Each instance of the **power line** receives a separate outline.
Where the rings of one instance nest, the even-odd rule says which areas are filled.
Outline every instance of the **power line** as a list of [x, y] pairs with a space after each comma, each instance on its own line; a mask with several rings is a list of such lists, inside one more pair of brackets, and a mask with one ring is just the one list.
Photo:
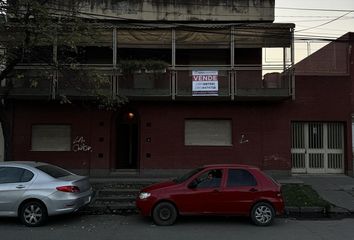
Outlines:
[[[141, 27], [150, 27], [154, 28], [161, 29], [161, 23], [158, 25], [154, 25], [150, 23], [144, 23], [137, 21], [133, 21], [130, 19], [114, 16], [110, 16], [113, 18], [124, 22], [124, 24]], [[295, 39], [306, 40], [314, 40], [333, 41], [337, 39], [331, 38], [327, 36], [315, 36], [311, 35], [311, 36], [302, 35], [300, 36], [295, 36]], [[102, 14], [91, 13], [83, 12], [78, 11], [79, 14], [92, 16], [92, 19], [101, 20], [108, 20], [106, 19], [102, 19], [102, 17], [107, 17], [106, 15]], [[187, 27], [189, 30], [186, 31], [196, 31], [196, 29], [191, 30], [190, 24], [186, 24], [168, 23], [167, 27]], [[238, 27], [247, 26], [248, 24], [257, 25], [254, 23], [240, 23], [236, 24], [234, 23], [230, 23], [223, 26], [234, 26]], [[275, 38], [284, 37], [274, 33], [272, 34], [263, 34], [262, 36], [271, 38]], [[248, 30], [249, 36], [254, 36], [259, 32], [256, 30]], [[48, 8], [57, 11], [68, 12], [68, 11], [55, 8]], [[107, 25], [108, 24], [103, 22], [103, 26], [105, 25], [113, 28], [114, 24]], [[52, 15], [61, 16], [66, 16], [63, 14], [56, 13]], [[213, 33], [213, 32], [204, 30], [203, 32], [208, 33]], [[224, 34], [226, 33], [214, 32], [215, 34]], [[69, 17], [72, 17], [72, 15], [65, 15]], [[241, 36], [247, 36], [245, 33]], [[243, 30], [244, 32], [248, 32], [244, 29]], [[288, 38], [288, 35], [285, 37]], [[333, 21], [335, 20], [330, 20]]]
[[312, 27], [311, 27], [304, 29], [296, 31], [296, 32], [300, 32], [309, 30], [317, 28], [331, 23], [338, 20], [354, 11], [351, 11], [347, 12], [347, 13], [340, 16], [325, 23]]
[[284, 7], [275, 7], [275, 9], [293, 10], [306, 11], [316, 11], [333, 12], [349, 12], [347, 11], [353, 12], [354, 10], [353, 8], [352, 10], [346, 9], [329, 9], [313, 8], [300, 8]]
[[[322, 22], [328, 20], [326, 19], [311, 19], [313, 20], [307, 19], [309, 20], [296, 20], [295, 23], [311, 22]], [[340, 20], [353, 20], [354, 18], [354, 17], [348, 17], [339, 19]], [[277, 22], [282, 23], [283, 21], [277, 21], [277, 19], [274, 21]], [[284, 20], [284, 23], [288, 23], [286, 22]]]

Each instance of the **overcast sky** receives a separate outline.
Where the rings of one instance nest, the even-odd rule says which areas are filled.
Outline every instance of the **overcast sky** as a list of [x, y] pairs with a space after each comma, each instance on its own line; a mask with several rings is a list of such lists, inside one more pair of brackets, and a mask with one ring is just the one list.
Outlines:
[[[348, 32], [354, 32], [354, 0], [275, 0], [275, 14], [276, 18], [275, 22], [282, 22], [295, 23], [296, 25], [295, 31], [296, 45], [296, 60], [298, 61], [309, 53], [312, 53], [325, 45], [325, 42], [320, 42], [312, 39], [319, 38], [334, 39]], [[283, 8], [319, 9], [327, 9], [332, 11], [300, 10], [282, 9]], [[298, 40], [299, 37], [304, 38], [308, 38], [308, 40]], [[342, 11], [333, 11], [334, 10], [344, 10]], [[323, 26], [318, 26], [323, 24]]]

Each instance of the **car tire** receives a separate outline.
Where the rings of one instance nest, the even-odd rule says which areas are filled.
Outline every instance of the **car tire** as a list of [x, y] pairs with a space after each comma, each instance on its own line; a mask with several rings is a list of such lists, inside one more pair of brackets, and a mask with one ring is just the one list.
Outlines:
[[251, 219], [254, 224], [260, 226], [266, 226], [271, 225], [273, 221], [275, 216], [275, 212], [273, 207], [271, 204], [264, 202], [260, 202], [256, 204], [255, 204], [252, 209], [251, 212]]
[[47, 220], [48, 216], [46, 207], [41, 202], [37, 201], [31, 201], [26, 203], [25, 203], [21, 206], [20, 211], [20, 218], [22, 223], [27, 226], [32, 227], [37, 227], [43, 225]]
[[175, 222], [177, 218], [177, 214], [178, 215], [176, 207], [172, 204], [168, 202], [160, 202], [162, 203], [158, 203], [153, 210], [152, 216], [154, 221], [156, 225], [162, 226], [166, 226], [173, 225]]

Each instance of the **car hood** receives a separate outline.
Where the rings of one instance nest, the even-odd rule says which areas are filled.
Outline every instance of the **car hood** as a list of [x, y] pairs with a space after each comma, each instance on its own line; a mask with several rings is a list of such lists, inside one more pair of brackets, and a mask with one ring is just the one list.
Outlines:
[[163, 182], [154, 184], [142, 189], [141, 192], [149, 192], [155, 190], [157, 190], [169, 187], [178, 184], [172, 181], [165, 181], [167, 182]]

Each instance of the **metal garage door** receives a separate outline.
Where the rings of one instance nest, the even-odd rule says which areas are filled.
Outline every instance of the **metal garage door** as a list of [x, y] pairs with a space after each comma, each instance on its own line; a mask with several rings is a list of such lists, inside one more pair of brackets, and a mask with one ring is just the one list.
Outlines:
[[327, 123], [313, 122], [309, 123], [297, 122], [292, 122], [292, 147], [291, 151], [292, 159], [292, 173], [344, 173], [344, 138], [343, 123]]

